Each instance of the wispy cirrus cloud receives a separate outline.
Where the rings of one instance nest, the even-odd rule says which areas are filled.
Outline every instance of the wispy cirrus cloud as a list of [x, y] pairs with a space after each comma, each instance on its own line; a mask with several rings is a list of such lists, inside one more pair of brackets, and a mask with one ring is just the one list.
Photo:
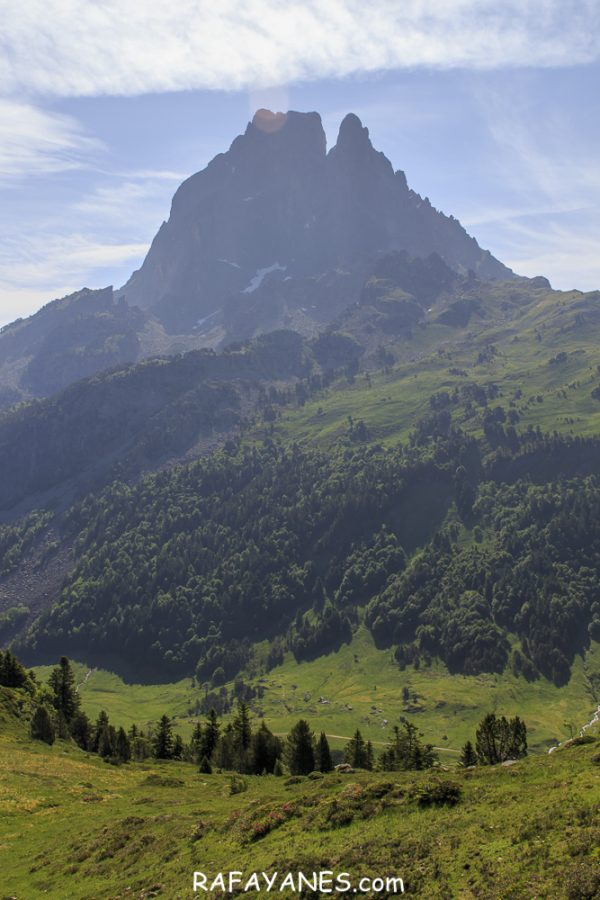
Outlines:
[[6, 93], [22, 91], [61, 96], [128, 95], [199, 88], [239, 90], [252, 87], [416, 67], [485, 69], [516, 66], [559, 66], [595, 61], [599, 55], [600, 10], [596, 0], [427, 0], [371, 0], [306, 0], [302, 3], [273, 0], [220, 0], [172, 0], [167, 4], [150, 4], [142, 0], [28, 0], [27, 4], [0, 0], [3, 28], [0, 37], [0, 83]]
[[0, 185], [5, 186], [18, 183], [20, 177], [56, 173], [79, 168], [88, 165], [91, 157], [103, 149], [102, 143], [97, 139], [85, 133], [78, 122], [74, 118], [45, 110], [26, 102], [0, 98]]
[[148, 248], [148, 243], [132, 243], [101, 240], [79, 233], [61, 233], [39, 230], [32, 235], [21, 231], [0, 242], [0, 326], [20, 315], [28, 315], [51, 299], [63, 296], [80, 289], [88, 278], [92, 279], [90, 286], [96, 287], [109, 282], [109, 274], [123, 266], [123, 276], [142, 260]]

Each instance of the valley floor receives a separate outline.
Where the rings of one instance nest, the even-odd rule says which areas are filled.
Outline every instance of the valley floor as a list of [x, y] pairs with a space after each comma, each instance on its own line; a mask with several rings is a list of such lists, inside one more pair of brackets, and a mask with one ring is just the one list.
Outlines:
[[[590, 720], [600, 701], [600, 644], [594, 641], [583, 659], [577, 656], [569, 683], [560, 689], [544, 678], [529, 682], [506, 671], [501, 675], [483, 674], [479, 676], [450, 675], [441, 663], [401, 670], [393, 660], [391, 651], [377, 650], [368, 631], [361, 627], [350, 644], [311, 662], [297, 663], [291, 654], [265, 677], [245, 679], [265, 692], [251, 704], [255, 713], [264, 715], [273, 731], [284, 735], [298, 718], [306, 718], [316, 732], [324, 729], [331, 738], [332, 747], [342, 747], [356, 728], [379, 749], [388, 741], [393, 727], [402, 715], [412, 720], [450, 763], [466, 740], [473, 739], [478, 722], [487, 711], [510, 716], [518, 715], [527, 722], [529, 747], [540, 753], [571, 736]], [[173, 717], [176, 730], [187, 740], [197, 719], [194, 711], [204, 692], [188, 679], [172, 684], [150, 685], [126, 684], [116, 675], [79, 664], [77, 668], [83, 707], [93, 720], [103, 708], [116, 725], [144, 727], [166, 713]], [[34, 670], [45, 681], [52, 667], [39, 667]], [[409, 701], [402, 700], [405, 686], [409, 691]]]

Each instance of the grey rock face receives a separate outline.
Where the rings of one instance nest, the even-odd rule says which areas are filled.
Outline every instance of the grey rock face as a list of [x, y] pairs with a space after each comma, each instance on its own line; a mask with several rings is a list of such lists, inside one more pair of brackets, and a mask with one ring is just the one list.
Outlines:
[[456, 219], [443, 215], [408, 187], [404, 172], [394, 172], [390, 161], [372, 146], [367, 128], [351, 113], [342, 121], [336, 145], [327, 153], [325, 136], [318, 113], [276, 113], [259, 109], [243, 135], [236, 138], [228, 152], [218, 155], [206, 168], [183, 183], [174, 196], [169, 220], [162, 225], [142, 266], [119, 292], [129, 302], [153, 313], [171, 333], [184, 333], [214, 325], [225, 306], [256, 302], [267, 284], [341, 270], [364, 275], [377, 255], [400, 249], [424, 257], [435, 251], [449, 266], [461, 271], [473, 270], [482, 278], [511, 278], [513, 273], [476, 244]]

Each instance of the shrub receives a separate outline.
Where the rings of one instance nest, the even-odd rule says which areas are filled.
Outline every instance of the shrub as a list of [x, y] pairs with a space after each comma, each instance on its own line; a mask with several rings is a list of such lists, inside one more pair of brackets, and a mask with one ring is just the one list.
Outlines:
[[230, 784], [229, 791], [230, 795], [235, 795], [244, 792], [248, 789], [248, 783], [246, 779], [233, 775], [230, 779]]
[[458, 803], [461, 798], [462, 793], [460, 785], [454, 782], [448, 781], [435, 781], [423, 784], [418, 790], [416, 795], [418, 804], [422, 807], [436, 805], [454, 805]]

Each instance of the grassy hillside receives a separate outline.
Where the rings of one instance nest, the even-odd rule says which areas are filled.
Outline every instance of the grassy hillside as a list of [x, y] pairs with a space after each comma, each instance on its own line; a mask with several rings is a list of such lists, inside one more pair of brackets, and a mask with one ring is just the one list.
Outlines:
[[[428, 411], [430, 395], [440, 391], [461, 390], [468, 383], [488, 388], [493, 384], [498, 389], [497, 404], [511, 405], [519, 414], [519, 428], [530, 425], [551, 433], [556, 430], [565, 434], [591, 435], [600, 432], [600, 401], [591, 397], [591, 391], [600, 384], [598, 328], [600, 323], [600, 292], [553, 292], [529, 289], [525, 296], [509, 302], [506, 286], [487, 285], [476, 316], [461, 328], [439, 323], [440, 309], [434, 306], [427, 320], [417, 326], [408, 338], [388, 340], [386, 348], [397, 361], [383, 369], [372, 358], [365, 366], [370, 370], [369, 379], [362, 373], [353, 380], [341, 379], [330, 389], [308, 400], [300, 409], [286, 411], [273, 430], [285, 440], [316, 441], [327, 445], [347, 433], [349, 415], [364, 420], [371, 440], [389, 445], [406, 440], [417, 419]], [[463, 404], [455, 412], [455, 419], [474, 434], [481, 434], [481, 424], [476, 417], [465, 418]]]
[[[114, 767], [59, 741], [52, 748], [27, 740], [24, 723], [14, 715], [12, 692], [0, 689], [0, 866], [3, 897], [83, 900], [128, 897], [191, 898], [193, 871], [215, 874], [236, 869], [243, 872], [294, 873], [328, 869], [349, 874], [354, 885], [360, 876], [402, 877], [408, 895], [430, 898], [547, 898], [573, 900], [596, 897], [600, 889], [598, 812], [600, 743], [595, 742], [505, 766], [420, 773], [359, 773], [292, 780], [270, 776], [245, 778], [243, 793], [232, 794], [228, 775], [201, 776], [190, 763], [150, 763]], [[459, 796], [457, 805], [436, 804], [440, 789]]]

